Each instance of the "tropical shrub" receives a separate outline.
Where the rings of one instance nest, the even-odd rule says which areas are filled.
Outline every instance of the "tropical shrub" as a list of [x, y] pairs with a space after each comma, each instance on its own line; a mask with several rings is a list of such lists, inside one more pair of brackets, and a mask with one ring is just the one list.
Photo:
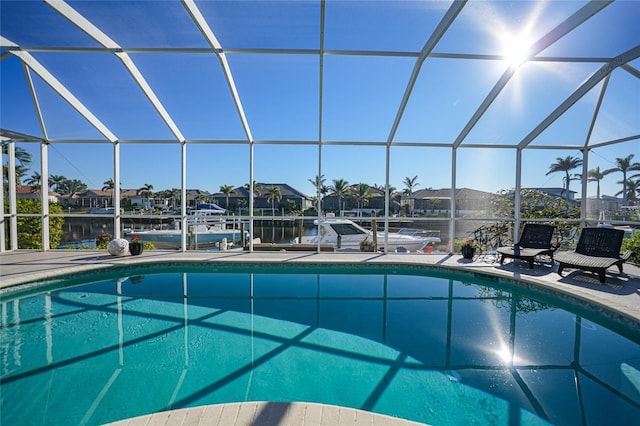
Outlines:
[[[530, 219], [548, 219], [548, 223], [555, 226], [556, 230], [552, 244], [565, 247], [569, 247], [575, 239], [580, 226], [578, 222], [571, 222], [566, 219], [580, 219], [580, 208], [570, 206], [564, 199], [552, 196], [542, 191], [522, 188], [520, 194], [521, 201], [520, 216], [523, 221]], [[504, 221], [482, 225], [472, 232], [473, 238], [488, 246], [506, 245], [511, 239], [513, 223]], [[495, 217], [510, 219], [515, 217], [515, 194], [513, 189], [509, 190], [504, 190], [492, 195], [490, 202], [492, 213]]]
[[112, 234], [102, 231], [102, 233], [96, 237], [96, 241], [95, 246], [96, 249], [107, 249], [109, 243], [112, 239], [113, 238]]
[[640, 232], [636, 232], [629, 238], [624, 238], [621, 249], [623, 253], [627, 251], [631, 251], [631, 256], [628, 260], [633, 263], [640, 264]]
[[[17, 223], [17, 237], [19, 249], [42, 249], [42, 237], [41, 204], [39, 200], [16, 199]], [[62, 241], [64, 217], [49, 217], [49, 242], [50, 248], [57, 248]], [[49, 214], [62, 214], [64, 209], [57, 203], [49, 203]], [[8, 248], [9, 245], [9, 232], [6, 232], [5, 243]], [[32, 214], [37, 216], [19, 216], [23, 214]]]

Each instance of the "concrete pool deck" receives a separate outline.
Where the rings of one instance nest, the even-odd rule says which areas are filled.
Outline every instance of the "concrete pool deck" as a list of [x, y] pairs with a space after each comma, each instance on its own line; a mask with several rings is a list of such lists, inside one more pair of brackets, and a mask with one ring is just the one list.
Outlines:
[[[622, 275], [615, 267], [608, 270], [605, 284], [600, 284], [597, 275], [571, 269], [565, 270], [564, 277], [557, 275], [557, 265], [548, 260], [536, 263], [532, 270], [526, 261], [508, 260], [501, 266], [495, 256], [479, 256], [470, 261], [458, 255], [437, 254], [433, 255], [364, 253], [263, 252], [250, 253], [241, 251], [211, 252], [146, 251], [140, 256], [113, 257], [103, 251], [53, 250], [48, 252], [34, 251], [19, 251], [3, 253], [0, 257], [0, 297], [11, 287], [26, 283], [48, 280], [57, 276], [108, 268], [140, 264], [193, 262], [202, 263], [263, 263], [288, 264], [317, 263], [393, 265], [423, 265], [446, 270], [459, 270], [524, 281], [528, 287], [555, 295], [562, 295], [573, 301], [577, 300], [584, 307], [614, 314], [609, 316], [640, 333], [640, 267], [626, 262]], [[214, 405], [156, 413], [114, 423], [118, 425], [237, 425], [372, 425], [377, 424], [405, 426], [417, 423], [348, 408], [302, 402], [289, 403], [267, 402], [247, 402], [243, 403]]]
[[112, 267], [149, 263], [181, 262], [266, 263], [290, 264], [301, 263], [333, 263], [415, 265], [427, 265], [449, 269], [455, 269], [526, 281], [536, 287], [552, 292], [567, 294], [617, 312], [640, 324], [640, 266], [625, 262], [623, 274], [619, 274], [616, 266], [607, 271], [606, 283], [600, 284], [596, 274], [566, 268], [561, 278], [557, 273], [557, 265], [549, 261], [536, 262], [534, 269], [529, 269], [527, 262], [520, 260], [506, 260], [504, 265], [500, 265], [495, 255], [478, 256], [471, 261], [463, 258], [459, 255], [433, 254], [434, 255], [361, 253], [269, 252], [255, 252], [251, 253], [240, 251], [216, 252], [184, 252], [157, 250], [144, 252], [141, 256], [113, 257], [102, 251], [54, 250], [50, 251], [18, 251], [3, 253], [0, 257], [0, 290], [24, 283], [49, 279], [61, 275]]

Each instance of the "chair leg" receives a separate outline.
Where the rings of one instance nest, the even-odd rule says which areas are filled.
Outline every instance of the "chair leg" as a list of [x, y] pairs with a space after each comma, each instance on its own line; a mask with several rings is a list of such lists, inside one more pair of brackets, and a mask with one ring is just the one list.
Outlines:
[[604, 284], [605, 282], [605, 269], [600, 269], [602, 270], [598, 270], [598, 274], [600, 283]]
[[562, 272], [564, 268], [564, 264], [560, 263], [558, 265], [558, 269], [557, 273], [562, 277]]
[[533, 258], [528, 260], [530, 270], [531, 269], [535, 268], [534, 267], [534, 260]]

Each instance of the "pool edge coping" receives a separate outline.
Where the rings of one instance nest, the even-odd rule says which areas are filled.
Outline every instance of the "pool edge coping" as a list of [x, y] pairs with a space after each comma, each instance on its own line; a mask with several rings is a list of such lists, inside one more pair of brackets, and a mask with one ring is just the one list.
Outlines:
[[36, 288], [51, 285], [57, 280], [72, 278], [76, 279], [106, 271], [115, 272], [126, 269], [151, 267], [160, 264], [169, 265], [210, 266], [216, 263], [227, 267], [240, 266], [270, 266], [293, 267], [297, 266], [334, 267], [401, 268], [412, 267], [417, 269], [461, 274], [492, 281], [498, 279], [502, 282], [559, 299], [576, 307], [593, 311], [632, 333], [640, 333], [640, 315], [630, 312], [629, 309], [610, 300], [600, 300], [588, 292], [581, 291], [581, 287], [550, 282], [527, 275], [514, 277], [507, 271], [489, 270], [442, 263], [429, 263], [414, 261], [404, 257], [402, 261], [387, 259], [382, 256], [372, 258], [368, 256], [358, 261], [351, 259], [314, 260], [291, 258], [285, 262], [280, 258], [239, 259], [233, 260], [226, 258], [193, 259], [137, 257], [111, 258], [126, 260], [122, 262], [109, 262], [67, 266], [61, 268], [32, 273], [22, 279], [11, 280], [9, 284], [5, 283], [0, 288], [0, 298], [18, 293], [29, 292]]

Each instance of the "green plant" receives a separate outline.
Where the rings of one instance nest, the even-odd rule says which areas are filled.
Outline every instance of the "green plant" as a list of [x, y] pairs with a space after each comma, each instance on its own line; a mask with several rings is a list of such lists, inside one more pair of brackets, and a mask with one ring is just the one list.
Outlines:
[[376, 246], [374, 241], [369, 239], [368, 235], [365, 239], [360, 242], [360, 250], [370, 252], [375, 251], [375, 246]]
[[[544, 220], [555, 227], [553, 244], [561, 247], [568, 248], [574, 243], [580, 224], [576, 221], [570, 219], [580, 219], [580, 208], [572, 206], [564, 200], [538, 190], [522, 188], [520, 192], [521, 202], [519, 211], [521, 219], [526, 222], [527, 219]], [[485, 224], [477, 228], [473, 233], [473, 237], [488, 247], [496, 247], [513, 243], [513, 238], [517, 240], [519, 236], [512, 236], [512, 222], [506, 220], [500, 222]], [[492, 215], [499, 218], [509, 219], [515, 217], [515, 191], [511, 190], [503, 190], [489, 197]]]
[[[42, 236], [42, 222], [40, 216], [20, 216], [22, 214], [37, 214], [41, 213], [41, 201], [22, 199], [16, 199], [16, 209], [19, 216], [17, 217], [17, 227], [18, 231], [17, 236], [18, 244], [18, 248], [23, 249], [42, 249], [41, 234]], [[57, 248], [62, 242], [64, 217], [50, 216], [49, 221], [49, 244], [50, 248]], [[51, 215], [63, 213], [62, 207], [57, 203], [49, 203], [49, 212]], [[9, 245], [9, 234], [7, 231], [4, 244]], [[8, 202], [4, 207], [8, 210]]]
[[463, 247], [471, 247], [475, 249], [476, 251], [481, 252], [482, 250], [482, 245], [477, 241], [473, 239], [465, 238], [463, 239], [455, 239], [454, 242], [454, 251], [457, 252], [461, 251]]
[[101, 234], [96, 237], [96, 249], [106, 249], [108, 245], [112, 238], [112, 235], [103, 231]]
[[636, 264], [640, 263], [640, 232], [634, 232], [630, 238], [624, 238], [621, 249], [623, 253], [627, 251], [631, 251], [631, 255], [629, 261]]

